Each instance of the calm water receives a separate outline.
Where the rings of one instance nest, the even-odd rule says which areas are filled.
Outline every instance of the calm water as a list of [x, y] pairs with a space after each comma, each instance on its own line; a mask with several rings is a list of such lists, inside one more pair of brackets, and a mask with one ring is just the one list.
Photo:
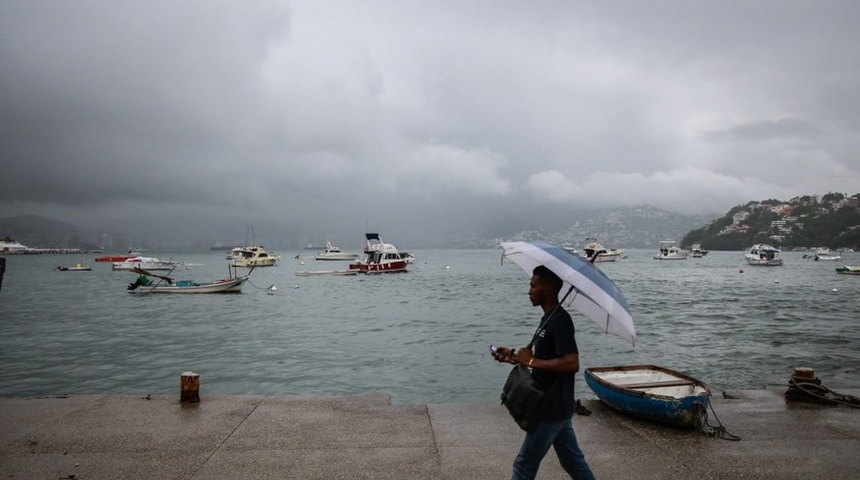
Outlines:
[[[344, 268], [344, 264], [293, 259], [313, 252], [278, 252], [285, 258], [279, 266], [254, 270], [251, 281], [239, 295], [129, 296], [125, 288], [135, 275], [111, 271], [109, 264], [94, 263], [92, 255], [9, 256], [0, 298], [0, 396], [20, 396], [100, 393], [125, 394], [178, 394], [180, 373], [190, 370], [201, 374], [201, 394], [390, 394], [395, 404], [496, 401], [509, 368], [491, 361], [487, 348], [490, 343], [520, 346], [529, 340], [540, 312], [527, 302], [528, 275], [511, 263], [500, 264], [500, 250], [416, 250], [417, 262], [410, 273], [372, 276], [340, 276], [296, 277], [296, 270]], [[860, 387], [860, 277], [835, 275], [835, 266], [860, 263], [860, 253], [845, 254], [841, 263], [808, 261], [799, 253], [784, 253], [785, 267], [747, 267], [738, 252], [712, 252], [703, 259], [655, 261], [651, 251], [633, 250], [627, 259], [600, 265], [628, 297], [639, 337], [636, 347], [602, 332], [589, 320], [574, 314], [583, 367], [641, 363], [652, 363], [682, 370], [710, 383], [715, 390], [783, 388], [795, 366], [812, 366], [825, 385], [835, 389]], [[162, 252], [155, 256], [193, 264], [172, 274], [177, 279], [213, 280], [227, 276], [225, 252]], [[92, 266], [92, 272], [57, 272], [54, 266], [79, 262]], [[595, 398], [578, 375], [577, 396]], [[272, 295], [265, 288], [273, 284], [278, 288]]]

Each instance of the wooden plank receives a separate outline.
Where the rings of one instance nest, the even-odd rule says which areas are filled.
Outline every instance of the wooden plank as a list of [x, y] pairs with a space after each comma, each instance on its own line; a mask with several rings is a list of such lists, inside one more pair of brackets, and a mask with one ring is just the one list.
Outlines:
[[618, 386], [622, 388], [633, 389], [642, 389], [663, 387], [684, 386], [690, 386], [695, 385], [695, 381], [684, 379], [673, 379], [675, 380], [645, 382], [628, 384], [619, 384]]

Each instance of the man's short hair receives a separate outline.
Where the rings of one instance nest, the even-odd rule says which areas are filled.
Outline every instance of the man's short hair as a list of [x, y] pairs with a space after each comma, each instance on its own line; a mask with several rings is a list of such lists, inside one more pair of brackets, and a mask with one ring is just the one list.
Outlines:
[[549, 283], [550, 286], [557, 292], [561, 290], [563, 282], [555, 273], [548, 268], [543, 265], [539, 265], [533, 269], [533, 275], [536, 276]]

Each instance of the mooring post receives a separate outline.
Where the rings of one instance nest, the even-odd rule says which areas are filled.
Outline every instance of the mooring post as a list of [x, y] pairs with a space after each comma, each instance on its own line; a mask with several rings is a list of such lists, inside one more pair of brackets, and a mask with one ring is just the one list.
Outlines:
[[4, 257], [0, 257], [0, 290], [2, 290], [2, 284], [3, 278], [6, 268], [6, 258]]
[[199, 374], [189, 371], [181, 373], [181, 394], [180, 401], [183, 403], [200, 403], [199, 391], [200, 383], [200, 378]]

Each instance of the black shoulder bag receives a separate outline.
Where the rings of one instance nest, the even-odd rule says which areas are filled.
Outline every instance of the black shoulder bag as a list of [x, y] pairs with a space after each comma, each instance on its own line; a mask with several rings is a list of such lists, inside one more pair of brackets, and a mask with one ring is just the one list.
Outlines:
[[[511, 371], [501, 393], [501, 403], [505, 406], [520, 428], [527, 432], [533, 432], [545, 416], [548, 408], [553, 400], [554, 392], [558, 385], [561, 376], [557, 376], [551, 388], [546, 391], [542, 390], [539, 384], [533, 377], [529, 368], [518, 363]], [[553, 317], [558, 307], [542, 322], [535, 332], [531, 341], [526, 348], [533, 346], [538, 334]]]

